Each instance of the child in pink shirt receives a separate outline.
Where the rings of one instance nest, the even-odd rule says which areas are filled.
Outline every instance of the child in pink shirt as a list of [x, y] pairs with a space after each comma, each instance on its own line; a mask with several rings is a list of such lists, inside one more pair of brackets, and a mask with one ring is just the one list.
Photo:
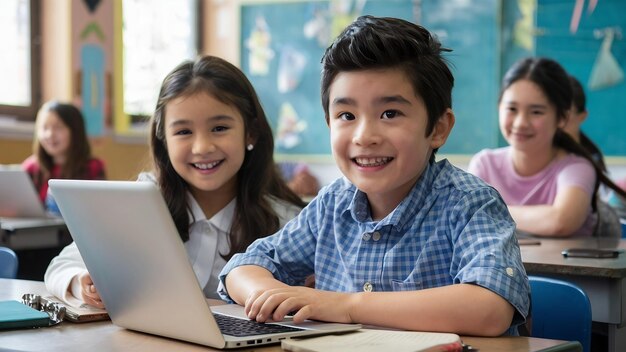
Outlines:
[[477, 154], [470, 162], [469, 171], [480, 177], [499, 191], [507, 204], [519, 230], [542, 236], [590, 236], [598, 233], [599, 223], [597, 212], [596, 195], [600, 182], [622, 194], [624, 193], [608, 178], [586, 150], [563, 130], [567, 121], [572, 103], [572, 89], [568, 74], [556, 61], [545, 58], [527, 58], [519, 61], [508, 70], [504, 78], [499, 103], [499, 121], [501, 133], [510, 146], [494, 150], [485, 150]]

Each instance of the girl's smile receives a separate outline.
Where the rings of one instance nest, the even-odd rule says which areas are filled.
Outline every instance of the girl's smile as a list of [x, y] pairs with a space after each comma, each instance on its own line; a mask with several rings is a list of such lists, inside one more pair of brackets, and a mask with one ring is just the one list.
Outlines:
[[190, 96], [182, 96], [174, 99], [167, 104], [165, 112], [165, 131], [166, 143], [170, 160], [174, 169], [188, 184], [192, 193], [196, 199], [202, 199], [210, 196], [214, 199], [219, 194], [223, 202], [228, 202], [236, 196], [237, 181], [237, 174], [244, 160], [246, 149], [245, 128], [243, 118], [237, 109], [220, 101], [207, 93], [197, 93]]
[[70, 129], [54, 111], [42, 111], [37, 123], [37, 136], [42, 147], [53, 159], [55, 163], [60, 165], [65, 162], [71, 142], [71, 133]]
[[509, 144], [517, 151], [531, 154], [536, 153], [545, 154], [553, 149], [552, 141], [558, 127], [556, 109], [551, 103], [538, 85], [528, 79], [521, 79], [510, 85], [503, 93], [499, 106], [499, 113], [500, 127], [502, 134]]

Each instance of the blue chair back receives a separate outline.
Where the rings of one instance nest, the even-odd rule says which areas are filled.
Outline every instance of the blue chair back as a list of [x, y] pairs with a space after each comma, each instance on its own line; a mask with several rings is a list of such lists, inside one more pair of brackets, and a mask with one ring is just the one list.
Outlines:
[[626, 238], [626, 219], [621, 219], [620, 222], [621, 222], [622, 234], [622, 238]]
[[18, 258], [14, 251], [9, 248], [5, 247], [0, 247], [0, 278], [9, 278], [11, 279], [16, 278], [17, 274], [18, 266]]
[[580, 342], [585, 352], [590, 352], [592, 319], [591, 306], [588, 296], [581, 288], [574, 284], [566, 281], [538, 276], [528, 276], [531, 288], [531, 318], [531, 336], [536, 337]]

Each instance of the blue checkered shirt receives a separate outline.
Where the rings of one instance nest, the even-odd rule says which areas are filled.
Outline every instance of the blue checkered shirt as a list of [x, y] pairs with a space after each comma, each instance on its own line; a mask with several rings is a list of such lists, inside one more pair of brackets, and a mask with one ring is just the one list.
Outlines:
[[255, 241], [244, 253], [234, 255], [221, 272], [218, 292], [222, 298], [231, 301], [223, 285], [226, 275], [237, 266], [253, 264], [266, 268], [279, 280], [290, 285], [302, 285], [306, 277], [314, 273], [316, 289], [343, 292], [374, 291], [410, 291], [462, 283], [472, 283], [486, 288], [500, 295], [515, 307], [516, 312], [508, 333], [517, 334], [515, 327], [524, 321], [529, 311], [530, 295], [529, 285], [514, 232], [515, 225], [500, 195], [492, 188], [479, 179], [451, 165], [446, 159], [429, 165], [405, 199], [383, 219], [377, 222], [371, 219], [367, 196], [343, 177], [324, 188], [300, 214], [276, 234]]

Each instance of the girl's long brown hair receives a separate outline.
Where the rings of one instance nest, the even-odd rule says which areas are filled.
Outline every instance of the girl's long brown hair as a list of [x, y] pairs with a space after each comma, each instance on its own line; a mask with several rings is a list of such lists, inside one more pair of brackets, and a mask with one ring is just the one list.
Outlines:
[[[519, 80], [524, 79], [530, 80], [539, 86], [547, 98], [555, 106], [558, 122], [567, 118], [568, 110], [572, 107], [573, 93], [569, 77], [566, 72], [558, 62], [548, 58], [526, 58], [518, 61], [508, 70], [503, 79], [500, 98], [505, 90], [514, 83]], [[600, 182], [604, 184], [626, 198], [626, 192], [618, 186], [608, 177], [599, 163], [595, 161], [590, 152], [559, 127], [553, 138], [553, 145], [563, 149], [568, 152], [582, 157], [588, 160], [594, 167], [596, 174], [596, 182], [591, 202], [593, 210], [596, 211], [596, 197]]]
[[[80, 179], [85, 177], [88, 171], [87, 168], [88, 163], [91, 158], [91, 150], [86, 133], [83, 115], [78, 108], [71, 104], [62, 103], [57, 101], [51, 101], [44, 104], [39, 110], [36, 125], [39, 126], [41, 119], [38, 117], [47, 112], [54, 112], [60, 119], [70, 130], [70, 141], [65, 164], [61, 166], [60, 178], [73, 179]], [[33, 152], [37, 159], [39, 166], [39, 171], [34, 176], [33, 181], [38, 188], [49, 179], [54, 165], [53, 159], [40, 144], [36, 127], [33, 142]]]
[[236, 107], [243, 117], [246, 134], [255, 140], [254, 149], [246, 152], [243, 163], [238, 173], [237, 203], [230, 234], [230, 253], [220, 253], [226, 259], [239, 252], [243, 252], [255, 239], [272, 234], [279, 229], [279, 218], [268, 200], [269, 195], [301, 207], [305, 206], [303, 201], [289, 189], [279, 173], [273, 159], [274, 146], [272, 132], [255, 90], [244, 74], [235, 66], [220, 58], [211, 56], [204, 56], [192, 61], [184, 61], [165, 77], [161, 87], [155, 111], [151, 121], [150, 138], [150, 146], [157, 180], [182, 240], [186, 242], [189, 238], [189, 218], [186, 198], [187, 184], [175, 171], [168, 157], [164, 128], [164, 122], [167, 105], [172, 100], [182, 96], [189, 96], [201, 92], [207, 93], [224, 103]]

